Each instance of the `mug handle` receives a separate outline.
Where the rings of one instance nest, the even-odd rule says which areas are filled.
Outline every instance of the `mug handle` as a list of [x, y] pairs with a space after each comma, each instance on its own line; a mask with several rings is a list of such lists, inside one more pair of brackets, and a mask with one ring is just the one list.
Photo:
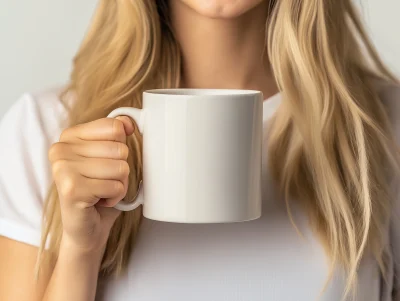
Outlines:
[[[106, 117], [110, 118], [114, 118], [120, 116], [127, 116], [133, 119], [136, 123], [139, 130], [141, 134], [143, 134], [144, 116], [144, 110], [140, 109], [128, 107], [123, 107], [115, 109]], [[136, 195], [131, 202], [127, 202], [122, 200], [113, 207], [121, 211], [130, 211], [134, 210], [141, 205], [144, 204], [144, 197], [142, 185], [142, 180], [139, 184], [138, 191]]]

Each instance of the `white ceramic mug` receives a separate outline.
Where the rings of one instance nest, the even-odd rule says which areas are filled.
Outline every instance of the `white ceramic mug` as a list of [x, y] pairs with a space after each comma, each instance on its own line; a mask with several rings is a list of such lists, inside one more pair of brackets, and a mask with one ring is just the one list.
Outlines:
[[129, 116], [134, 120], [143, 136], [143, 183], [136, 198], [133, 202], [120, 201], [114, 208], [125, 211], [133, 210], [143, 203], [143, 216], [154, 220], [184, 223], [214, 223], [237, 222], [258, 219], [261, 214], [261, 169], [262, 147], [262, 93], [258, 91], [242, 90], [173, 89], [145, 91], [143, 95], [143, 109], [125, 107], [114, 110], [108, 117]]

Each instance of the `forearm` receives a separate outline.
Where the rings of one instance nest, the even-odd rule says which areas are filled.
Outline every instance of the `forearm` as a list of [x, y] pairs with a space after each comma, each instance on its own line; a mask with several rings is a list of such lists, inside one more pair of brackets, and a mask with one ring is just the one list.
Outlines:
[[60, 248], [59, 256], [45, 294], [43, 301], [90, 301], [95, 300], [99, 269], [100, 267], [103, 251], [89, 252], [84, 252], [79, 250], [64, 242], [62, 242]]

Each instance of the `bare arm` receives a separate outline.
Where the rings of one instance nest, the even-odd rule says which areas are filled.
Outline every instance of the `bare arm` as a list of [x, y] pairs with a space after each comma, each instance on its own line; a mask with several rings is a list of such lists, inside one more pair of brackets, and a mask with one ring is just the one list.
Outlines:
[[38, 252], [38, 248], [22, 243], [0, 236], [0, 300], [17, 301], [41, 301], [49, 279], [51, 271], [48, 267], [44, 267], [38, 282], [35, 280], [34, 273], [34, 269]]
[[58, 301], [68, 301], [72, 300], [77, 301], [88, 301], [95, 300], [98, 276], [101, 261], [103, 252], [88, 252], [80, 250], [62, 240], [58, 259], [45, 294], [43, 301], [57, 300]]
[[17, 301], [46, 301], [53, 300], [62, 301], [66, 300], [83, 301], [90, 301], [95, 299], [99, 266], [101, 261], [102, 254], [92, 252], [88, 253], [79, 251], [63, 242], [60, 250], [59, 257], [53, 272], [49, 267], [43, 267], [39, 279], [35, 280], [34, 271], [38, 248], [28, 245], [0, 236], [0, 300]]

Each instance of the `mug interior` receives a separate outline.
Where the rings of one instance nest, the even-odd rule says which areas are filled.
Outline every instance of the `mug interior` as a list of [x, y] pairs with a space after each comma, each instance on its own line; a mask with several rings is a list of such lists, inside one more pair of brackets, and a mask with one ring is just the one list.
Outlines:
[[229, 89], [151, 89], [153, 90], [148, 90], [143, 93], [145, 93], [149, 94], [166, 95], [217, 95], [215, 96], [222, 95], [227, 95], [225, 96], [234, 95], [257, 95], [261, 93], [260, 91], [254, 90]]

